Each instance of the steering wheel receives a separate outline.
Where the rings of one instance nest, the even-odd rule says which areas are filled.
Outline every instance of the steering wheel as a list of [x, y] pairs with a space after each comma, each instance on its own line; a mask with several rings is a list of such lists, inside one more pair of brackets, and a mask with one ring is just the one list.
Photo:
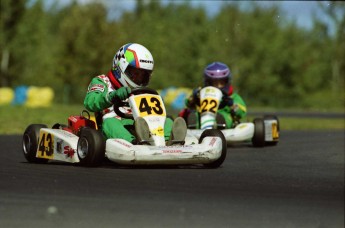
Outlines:
[[148, 87], [139, 87], [132, 89], [132, 90], [130, 94], [131, 95], [146, 94], [144, 93], [158, 95], [158, 92], [155, 90]]
[[[116, 97], [114, 102], [113, 107], [115, 113], [122, 118], [133, 119], [134, 119], [132, 114], [124, 113], [121, 110], [120, 112], [120, 107], [129, 107], [129, 103], [122, 100]], [[146, 87], [139, 87], [132, 89], [131, 94], [130, 92], [129, 96], [134, 95], [145, 94], [151, 94], [158, 95], [158, 93], [156, 90]]]

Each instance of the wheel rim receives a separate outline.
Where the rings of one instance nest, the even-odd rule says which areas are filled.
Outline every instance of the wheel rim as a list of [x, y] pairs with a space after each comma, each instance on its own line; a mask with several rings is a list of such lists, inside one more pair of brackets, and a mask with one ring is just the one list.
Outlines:
[[87, 156], [88, 152], [88, 147], [89, 149], [88, 142], [85, 137], [79, 139], [79, 141], [77, 151], [79, 158], [83, 159]]
[[25, 154], [28, 154], [32, 145], [31, 140], [28, 134], [24, 134], [23, 139], [23, 150]]

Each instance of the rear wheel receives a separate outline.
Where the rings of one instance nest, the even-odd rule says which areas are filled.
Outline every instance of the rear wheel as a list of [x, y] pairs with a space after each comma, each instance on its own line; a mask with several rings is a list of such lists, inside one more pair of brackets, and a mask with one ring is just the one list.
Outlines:
[[101, 132], [94, 129], [88, 128], [83, 128], [80, 135], [77, 146], [77, 154], [81, 164], [85, 166], [95, 166], [100, 165], [103, 160], [105, 156], [105, 139]]
[[252, 143], [254, 147], [261, 147], [265, 146], [265, 129], [264, 120], [261, 118], [257, 118], [253, 120], [254, 126], [254, 134], [252, 139]]
[[214, 136], [212, 137], [217, 137], [221, 138], [222, 142], [222, 149], [221, 156], [216, 160], [210, 163], [204, 164], [205, 167], [212, 168], [218, 168], [224, 161], [226, 157], [227, 151], [227, 145], [226, 140], [223, 134], [220, 130], [216, 129], [206, 129], [201, 135], [199, 139], [199, 143], [201, 143], [204, 138], [207, 137]]
[[37, 151], [38, 147], [38, 142], [41, 128], [47, 128], [47, 125], [41, 124], [30, 124], [26, 129], [23, 135], [22, 143], [24, 156], [28, 162], [35, 163], [44, 163], [48, 162], [48, 159], [38, 158], [36, 156]]

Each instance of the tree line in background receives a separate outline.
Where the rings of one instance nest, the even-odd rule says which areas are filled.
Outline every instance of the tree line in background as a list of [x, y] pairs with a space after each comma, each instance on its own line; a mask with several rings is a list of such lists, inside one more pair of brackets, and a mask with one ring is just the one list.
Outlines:
[[14, 87], [20, 85], [50, 86], [54, 89], [56, 96], [55, 101], [61, 103], [82, 103], [88, 84], [92, 77], [103, 73], [107, 73], [111, 66], [114, 54], [124, 43], [135, 42], [145, 45], [152, 53], [155, 60], [155, 68], [151, 81], [150, 88], [161, 89], [171, 86], [192, 88], [202, 85], [202, 73], [205, 66], [214, 61], [222, 61], [229, 65], [232, 71], [235, 90], [242, 95], [249, 106], [297, 107], [326, 109], [344, 106], [345, 48], [345, 2], [331, 2], [328, 8], [322, 4], [324, 16], [332, 20], [335, 26], [335, 32], [331, 34], [328, 27], [321, 19], [315, 18], [313, 28], [308, 30], [298, 27], [294, 21], [286, 21], [277, 7], [262, 8], [253, 3], [251, 9], [244, 11], [236, 4], [225, 4], [219, 13], [213, 17], [208, 17], [204, 8], [191, 6], [187, 3], [162, 5], [159, 1], [148, 1], [138, 0], [133, 11], [124, 13], [116, 20], [110, 20], [109, 13], [119, 13], [116, 8], [121, 9], [121, 1], [115, 4], [115, 9], [107, 9], [101, 2], [93, 2], [86, 4], [79, 4], [75, 1], [61, 8], [55, 4], [48, 9], [44, 8], [42, 1], [16, 0], [1, 0], [0, 45], [1, 70], [0, 87]]

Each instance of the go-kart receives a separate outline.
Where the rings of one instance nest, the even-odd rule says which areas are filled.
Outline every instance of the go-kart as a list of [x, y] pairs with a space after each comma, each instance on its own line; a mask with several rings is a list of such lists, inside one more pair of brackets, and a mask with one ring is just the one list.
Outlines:
[[[212, 129], [203, 132], [199, 138], [189, 134], [186, 136], [184, 141], [171, 142], [173, 143], [167, 147], [164, 136], [164, 124], [167, 117], [165, 107], [162, 98], [156, 91], [145, 87], [133, 89], [127, 102], [121, 102], [113, 107], [115, 112], [123, 117], [136, 119], [140, 117], [146, 121], [149, 128], [150, 134], [152, 139], [144, 144], [133, 144], [123, 139], [117, 138], [105, 139], [101, 131], [101, 121], [96, 115], [96, 121], [91, 120], [89, 112], [84, 110], [79, 116], [70, 116], [68, 119], [68, 125], [56, 124], [50, 128], [43, 124], [33, 124], [28, 126], [23, 135], [23, 150], [25, 158], [30, 162], [37, 163], [44, 163], [50, 161], [61, 161], [73, 163], [79, 163], [85, 166], [93, 166], [100, 165], [105, 158], [115, 163], [129, 165], [148, 165], [152, 164], [165, 165], [174, 165], [201, 164], [206, 167], [215, 168], [219, 167], [225, 159], [227, 150], [225, 138], [220, 130]], [[122, 110], [129, 110], [130, 106], [131, 114]]]
[[198, 116], [190, 112], [188, 117], [184, 116], [188, 127], [188, 133], [193, 135], [198, 138], [199, 138], [206, 129], [221, 129], [222, 134], [223, 133], [228, 144], [243, 142], [252, 142], [253, 147], [262, 147], [266, 145], [276, 145], [279, 140], [279, 121], [277, 117], [273, 115], [267, 115], [262, 118], [256, 118], [251, 122], [241, 122], [233, 113], [231, 114], [234, 122], [232, 127], [227, 129], [226, 128], [225, 120], [221, 118], [217, 113], [222, 97], [229, 97], [219, 89], [211, 86], [208, 86], [201, 89], [199, 93], [200, 101], [199, 108], [194, 112], [198, 112]]

